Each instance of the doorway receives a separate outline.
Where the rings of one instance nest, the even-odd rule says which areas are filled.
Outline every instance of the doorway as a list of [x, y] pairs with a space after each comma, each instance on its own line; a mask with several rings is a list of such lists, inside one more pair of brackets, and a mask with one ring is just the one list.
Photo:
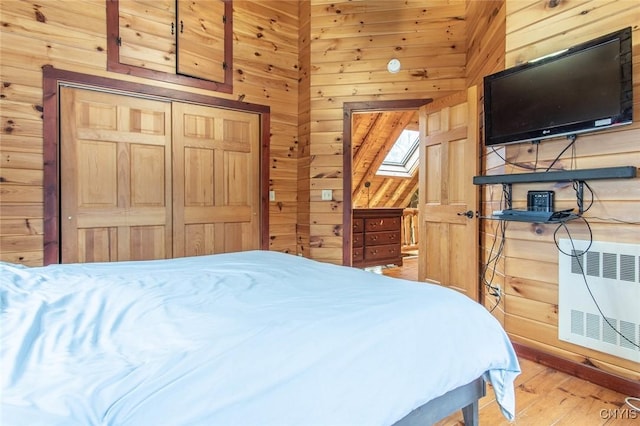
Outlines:
[[[354, 201], [353, 190], [357, 190], [356, 194], [362, 194], [367, 193], [367, 206], [371, 207], [373, 202], [378, 203], [384, 196], [378, 195], [376, 199], [372, 199], [371, 193], [373, 184], [372, 180], [375, 170], [369, 170], [361, 164], [354, 162], [354, 118], [358, 115], [358, 121], [364, 123], [377, 121], [379, 125], [389, 126], [396, 122], [396, 134], [402, 130], [401, 122], [410, 122], [412, 114], [417, 112], [420, 107], [430, 103], [433, 99], [410, 99], [386, 101], [345, 103], [343, 107], [343, 163], [344, 175], [343, 182], [344, 196], [343, 219], [344, 228], [343, 237], [343, 265], [352, 265], [352, 218]], [[384, 188], [376, 188], [383, 192], [375, 191], [379, 194], [383, 194]], [[358, 176], [357, 182], [354, 186], [354, 176]], [[389, 112], [388, 117], [384, 117], [384, 112]], [[373, 161], [367, 157], [364, 162]], [[379, 163], [383, 160], [379, 158], [375, 162]]]

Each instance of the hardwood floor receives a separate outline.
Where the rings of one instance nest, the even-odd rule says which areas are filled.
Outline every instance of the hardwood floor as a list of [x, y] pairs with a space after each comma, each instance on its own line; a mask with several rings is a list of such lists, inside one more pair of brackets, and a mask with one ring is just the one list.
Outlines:
[[[598, 425], [617, 426], [627, 425], [632, 426], [640, 426], [640, 412], [634, 410], [624, 402], [628, 396], [534, 362], [520, 357], [521, 373], [516, 380], [516, 419], [510, 423], [501, 413], [490, 385], [487, 386], [487, 395], [480, 400], [480, 425], [492, 426], [497, 425], [538, 426], [557, 425], [584, 426]], [[417, 281], [417, 258], [413, 258], [405, 258], [403, 267], [391, 267], [381, 269], [384, 275]], [[437, 423], [436, 426], [452, 426], [463, 425], [462, 414], [458, 412]]]
[[390, 276], [395, 278], [399, 278], [416, 281], [418, 280], [418, 257], [416, 256], [403, 257], [403, 266], [397, 267], [386, 267], [382, 268], [382, 273], [385, 275]]
[[[625, 402], [625, 395], [558, 371], [526, 359], [520, 359], [522, 373], [516, 380], [516, 419], [510, 423], [501, 413], [490, 385], [487, 385], [487, 395], [480, 400], [479, 420], [480, 425], [491, 425], [545, 426], [558, 425], [585, 426], [608, 425], [606, 426], [640, 425], [640, 412], [634, 412]], [[456, 413], [435, 424], [437, 426], [452, 426], [463, 425], [462, 413]]]

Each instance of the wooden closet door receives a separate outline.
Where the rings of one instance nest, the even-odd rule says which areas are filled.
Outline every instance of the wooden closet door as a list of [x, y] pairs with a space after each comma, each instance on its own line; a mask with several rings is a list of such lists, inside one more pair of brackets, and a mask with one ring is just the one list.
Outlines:
[[61, 88], [61, 171], [61, 242], [63, 263], [101, 261], [146, 260], [172, 257], [171, 180], [171, 103], [81, 89]]
[[189, 104], [173, 103], [173, 154], [174, 204], [173, 208], [174, 252], [175, 257], [261, 249], [260, 214], [260, 154], [259, 115]]

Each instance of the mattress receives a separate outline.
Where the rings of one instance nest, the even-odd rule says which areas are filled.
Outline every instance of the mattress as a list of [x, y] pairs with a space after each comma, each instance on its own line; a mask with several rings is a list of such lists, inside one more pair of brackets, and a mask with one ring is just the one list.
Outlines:
[[454, 291], [435, 285], [406, 281], [277, 252], [251, 251], [246, 252], [150, 261], [54, 265], [32, 268], [0, 262], [0, 421], [4, 425], [389, 425], [428, 401], [483, 375], [491, 385], [504, 416], [512, 420], [514, 413], [514, 379], [520, 370], [512, 345], [498, 321], [479, 304]]

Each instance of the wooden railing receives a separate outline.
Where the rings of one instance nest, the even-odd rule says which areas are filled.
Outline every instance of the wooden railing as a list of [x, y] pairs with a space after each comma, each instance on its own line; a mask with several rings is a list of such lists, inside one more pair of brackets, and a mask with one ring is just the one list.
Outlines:
[[403, 210], [402, 225], [402, 252], [405, 252], [418, 249], [418, 232], [419, 228], [418, 219], [418, 208], [406, 208]]

